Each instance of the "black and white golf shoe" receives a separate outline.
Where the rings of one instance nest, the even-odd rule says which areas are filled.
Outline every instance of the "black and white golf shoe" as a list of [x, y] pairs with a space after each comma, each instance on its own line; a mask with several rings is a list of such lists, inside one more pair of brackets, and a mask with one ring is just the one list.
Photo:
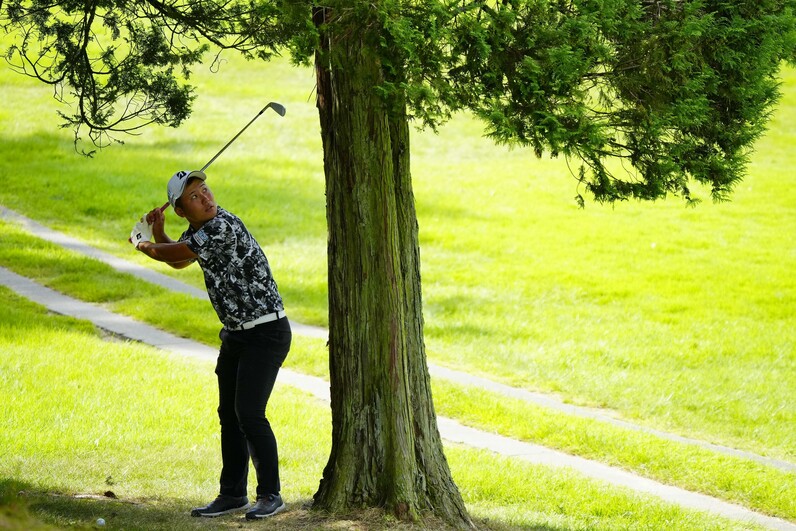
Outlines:
[[272, 494], [265, 497], [258, 498], [252, 509], [246, 512], [245, 518], [251, 520], [265, 518], [272, 516], [284, 510], [286, 507], [280, 495], [278, 494]]
[[219, 495], [214, 501], [203, 507], [192, 509], [191, 516], [196, 517], [215, 517], [248, 509], [250, 506], [247, 496], [239, 497], [229, 496], [223, 495]]

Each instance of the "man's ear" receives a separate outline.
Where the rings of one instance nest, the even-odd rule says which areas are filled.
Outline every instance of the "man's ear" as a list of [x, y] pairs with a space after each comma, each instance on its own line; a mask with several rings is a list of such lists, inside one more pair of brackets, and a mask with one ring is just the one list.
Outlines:
[[174, 208], [174, 212], [180, 217], [185, 218], [185, 214], [183, 209], [179, 207], [175, 206]]

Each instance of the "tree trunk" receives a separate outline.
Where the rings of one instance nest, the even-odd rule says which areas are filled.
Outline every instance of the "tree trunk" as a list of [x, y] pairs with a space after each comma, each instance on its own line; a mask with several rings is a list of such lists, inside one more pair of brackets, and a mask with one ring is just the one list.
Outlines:
[[[457, 527], [472, 526], [444, 455], [433, 405], [423, 340], [418, 231], [409, 166], [409, 128], [403, 101], [386, 102], [373, 88], [383, 82], [381, 66], [362, 31], [338, 36], [329, 35], [328, 29], [316, 59], [318, 104], [324, 153], [328, 232], [329, 344], [333, 435], [331, 452], [313, 506], [336, 513], [364, 507], [385, 507], [402, 519], [416, 520], [428, 511]], [[316, 23], [323, 25], [324, 11], [316, 11]]]

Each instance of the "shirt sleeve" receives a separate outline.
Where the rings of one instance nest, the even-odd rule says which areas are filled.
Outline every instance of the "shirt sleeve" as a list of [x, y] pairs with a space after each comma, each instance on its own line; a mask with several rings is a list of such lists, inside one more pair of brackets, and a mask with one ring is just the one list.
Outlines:
[[233, 229], [227, 221], [216, 217], [207, 222], [197, 231], [195, 231], [185, 240], [189, 248], [203, 260], [207, 261], [219, 256], [229, 256], [234, 248], [235, 244], [235, 235]]

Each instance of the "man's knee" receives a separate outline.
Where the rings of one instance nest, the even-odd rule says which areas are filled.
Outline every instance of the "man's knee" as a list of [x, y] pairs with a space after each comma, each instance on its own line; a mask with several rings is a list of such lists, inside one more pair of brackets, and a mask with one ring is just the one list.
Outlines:
[[219, 419], [222, 426], [230, 426], [239, 424], [238, 417], [235, 407], [229, 407], [219, 406], [217, 410]]
[[241, 410], [239, 409], [237, 413], [237, 421], [241, 429], [245, 433], [256, 433], [264, 428], [269, 429], [270, 425], [264, 414], [264, 412], [255, 410]]

